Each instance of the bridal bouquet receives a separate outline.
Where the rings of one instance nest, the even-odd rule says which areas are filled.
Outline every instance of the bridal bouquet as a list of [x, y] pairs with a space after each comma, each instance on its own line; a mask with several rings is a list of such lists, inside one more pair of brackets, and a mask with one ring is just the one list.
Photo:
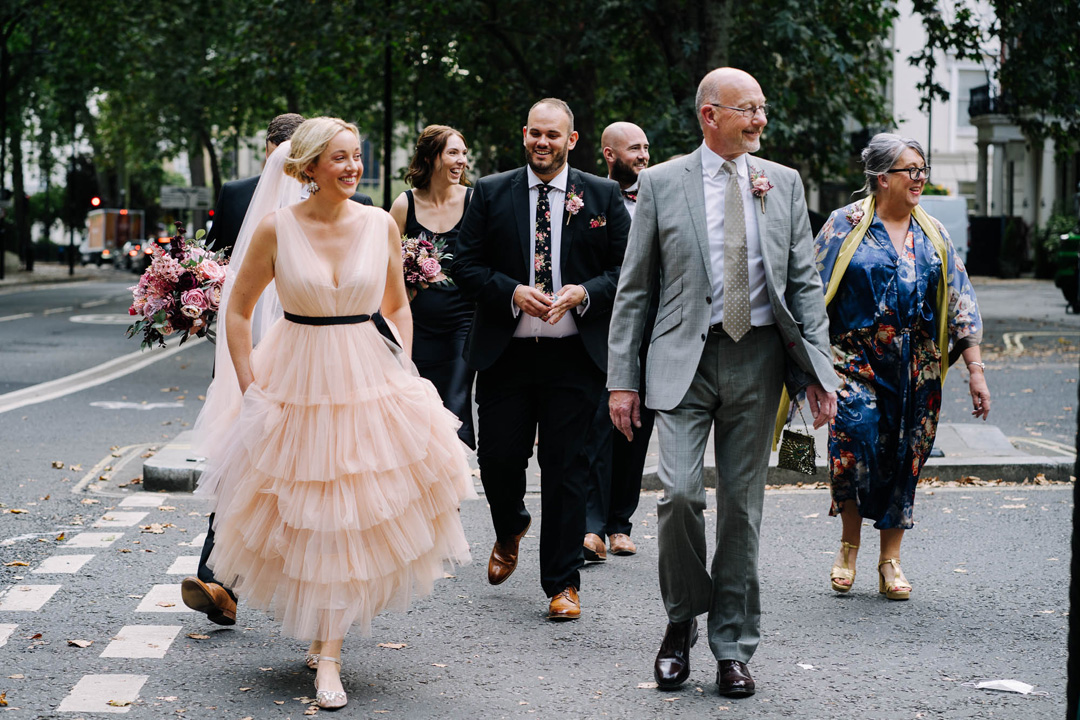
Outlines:
[[165, 338], [175, 333], [181, 333], [180, 345], [193, 334], [201, 338], [208, 334], [218, 309], [226, 276], [226, 259], [223, 251], [213, 252], [207, 249], [203, 240], [205, 231], [199, 230], [194, 240], [185, 240], [183, 224], [176, 222], [176, 233], [171, 239], [168, 247], [155, 247], [151, 263], [136, 285], [130, 288], [134, 298], [128, 314], [139, 318], [127, 330], [127, 338], [142, 333], [141, 348], [149, 348], [156, 344], [165, 347]]
[[452, 259], [452, 255], [445, 252], [445, 242], [436, 236], [432, 240], [422, 233], [418, 238], [401, 237], [401, 247], [404, 279], [407, 286], [415, 288], [443, 282], [453, 284], [446, 272], [445, 263]]

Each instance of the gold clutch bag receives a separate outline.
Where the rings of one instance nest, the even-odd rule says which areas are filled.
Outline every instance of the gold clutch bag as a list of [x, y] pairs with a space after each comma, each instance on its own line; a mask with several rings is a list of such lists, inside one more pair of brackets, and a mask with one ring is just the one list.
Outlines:
[[791, 430], [783, 430], [778, 459], [778, 468], [789, 470], [808, 475], [814, 475], [816, 471], [816, 453], [814, 437], [809, 433], [809, 429], [801, 410], [801, 405], [796, 399], [796, 406], [804, 425], [805, 433]]

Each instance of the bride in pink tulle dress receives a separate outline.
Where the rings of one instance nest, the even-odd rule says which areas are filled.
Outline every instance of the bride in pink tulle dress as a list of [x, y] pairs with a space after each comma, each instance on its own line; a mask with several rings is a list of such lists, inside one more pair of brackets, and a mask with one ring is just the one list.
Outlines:
[[[218, 429], [198, 492], [216, 496], [215, 549], [208, 561], [216, 576], [253, 606], [270, 610], [288, 635], [313, 642], [309, 657], [317, 667], [317, 702], [323, 708], [342, 707], [347, 700], [339, 677], [343, 637], [354, 625], [369, 633], [371, 619], [385, 608], [405, 609], [412, 597], [429, 592], [447, 562], [468, 562], [469, 553], [458, 513], [460, 500], [474, 495], [465, 450], [455, 433], [459, 421], [444, 407], [434, 386], [420, 377], [399, 348], [386, 340], [369, 316], [378, 311], [396, 328], [398, 341], [406, 354], [411, 343], [411, 318], [401, 270], [400, 241], [395, 223], [385, 211], [349, 201], [362, 172], [359, 137], [355, 126], [334, 118], [313, 118], [299, 126], [286, 150], [284, 173], [308, 184], [310, 198], [272, 212], [258, 223], [226, 299], [224, 319], [228, 349], [242, 401], [224, 411], [209, 398], [206, 411], [227, 417], [206, 419]], [[252, 351], [251, 317], [259, 296], [272, 280], [284, 313]]]

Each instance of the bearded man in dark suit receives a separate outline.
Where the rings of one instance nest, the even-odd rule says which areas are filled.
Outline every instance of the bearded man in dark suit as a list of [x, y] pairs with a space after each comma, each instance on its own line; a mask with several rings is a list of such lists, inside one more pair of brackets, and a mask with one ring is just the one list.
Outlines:
[[451, 276], [477, 308], [464, 357], [478, 373], [476, 387], [479, 433], [478, 462], [497, 537], [488, 564], [489, 583], [502, 584], [516, 568], [519, 544], [532, 522], [524, 503], [527, 465], [539, 427], [543, 523], [540, 542], [541, 583], [549, 602], [548, 619], [567, 620], [580, 617], [579, 593], [588, 463], [584, 443], [603, 388], [610, 314], [630, 223], [617, 183], [568, 167], [567, 155], [577, 142], [571, 110], [562, 99], [544, 98], [531, 107], [523, 134], [527, 166], [479, 180], [462, 224]]

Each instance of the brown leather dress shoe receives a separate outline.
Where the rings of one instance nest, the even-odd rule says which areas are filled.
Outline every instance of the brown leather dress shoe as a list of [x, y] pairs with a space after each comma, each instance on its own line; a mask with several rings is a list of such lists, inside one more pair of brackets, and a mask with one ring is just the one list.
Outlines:
[[573, 586], [569, 586], [562, 591], [551, 598], [549, 605], [549, 610], [548, 619], [561, 621], [566, 620], [574, 620], [580, 618], [580, 603], [577, 591]]
[[606, 561], [606, 549], [603, 541], [596, 533], [587, 533], [584, 537], [583, 545], [584, 549], [583, 551], [585, 560], [590, 561]]
[[195, 577], [185, 577], [181, 584], [181, 594], [183, 602], [194, 611], [205, 613], [210, 621], [220, 625], [234, 625], [236, 621], [236, 603], [229, 594], [222, 586], [215, 583], [205, 583]]
[[608, 544], [612, 554], [620, 556], [627, 556], [636, 554], [636, 546], [627, 534], [616, 533], [608, 536]]
[[531, 524], [531, 519], [520, 533], [503, 541], [496, 540], [488, 562], [488, 580], [491, 585], [497, 585], [509, 578], [516, 568], [520, 541], [526, 534]]
[[674, 623], [669, 622], [660, 648], [654, 664], [654, 676], [660, 689], [675, 689], [685, 682], [689, 675], [690, 669], [689, 659], [690, 649], [698, 640], [698, 626], [696, 618], [689, 621]]
[[752, 696], [756, 690], [755, 683], [746, 664], [736, 660], [720, 660], [718, 664], [717, 684], [721, 695], [734, 698]]

